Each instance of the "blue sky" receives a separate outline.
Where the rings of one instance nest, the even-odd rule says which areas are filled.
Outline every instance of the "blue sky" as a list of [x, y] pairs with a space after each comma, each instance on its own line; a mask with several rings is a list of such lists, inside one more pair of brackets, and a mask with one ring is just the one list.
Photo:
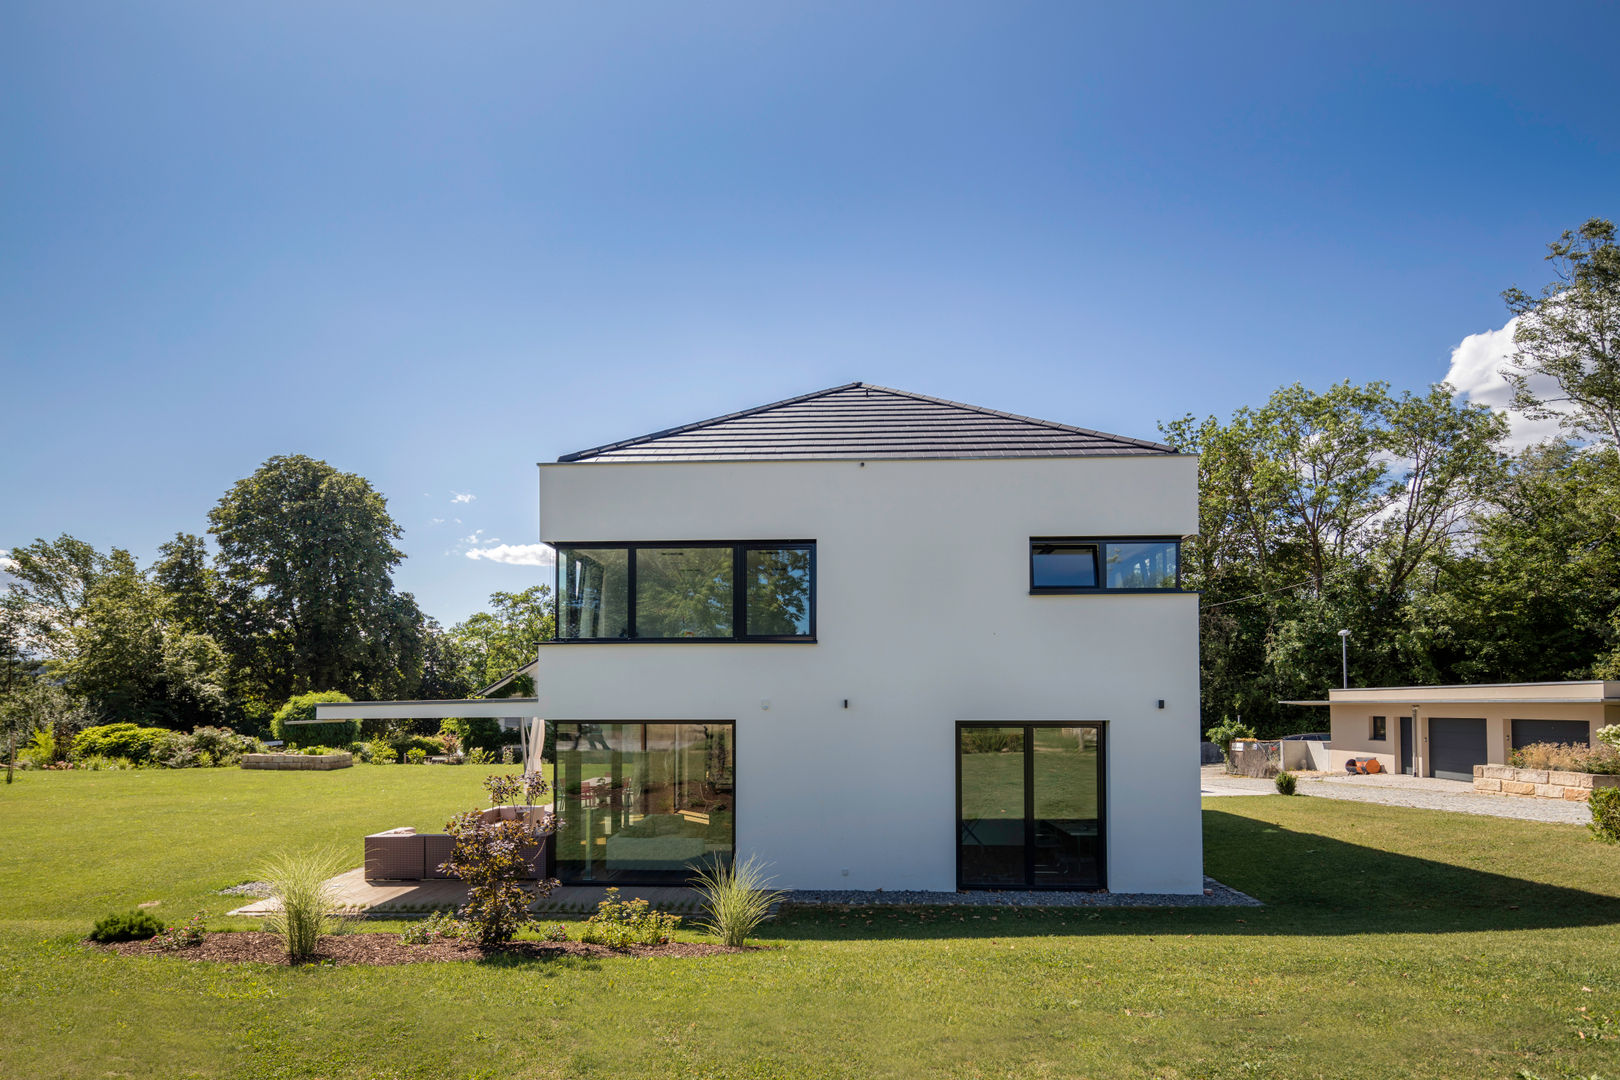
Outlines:
[[201, 531], [219, 494], [273, 453], [307, 453], [370, 478], [406, 531], [399, 583], [446, 624], [478, 608], [488, 593], [550, 579], [537, 568], [466, 557], [468, 552], [537, 539], [534, 463], [586, 446], [857, 379], [1149, 438], [1160, 420], [1258, 402], [1280, 383], [1380, 379], [1414, 390], [1446, 376], [1463, 339], [1503, 327], [1502, 287], [1544, 282], [1543, 244], [1588, 217], [1620, 215], [1620, 69], [1611, 61], [1620, 10], [1606, 5], [703, 4], [70, 4], [13, 0], [0, 10], [0, 549], [64, 531], [147, 558], [176, 530]]

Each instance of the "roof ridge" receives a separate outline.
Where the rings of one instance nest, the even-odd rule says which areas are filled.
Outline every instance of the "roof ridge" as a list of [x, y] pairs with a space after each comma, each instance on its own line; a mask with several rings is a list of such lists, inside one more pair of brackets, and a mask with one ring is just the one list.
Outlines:
[[908, 400], [943, 406], [961, 411], [1015, 422], [1054, 431], [1111, 441], [1123, 447], [1135, 447], [1155, 452], [1175, 454], [1174, 448], [1165, 444], [978, 406], [865, 382], [855, 381], [706, 419], [604, 444], [557, 457], [559, 463], [577, 462], [678, 435], [687, 434], [717, 425], [857, 389]]

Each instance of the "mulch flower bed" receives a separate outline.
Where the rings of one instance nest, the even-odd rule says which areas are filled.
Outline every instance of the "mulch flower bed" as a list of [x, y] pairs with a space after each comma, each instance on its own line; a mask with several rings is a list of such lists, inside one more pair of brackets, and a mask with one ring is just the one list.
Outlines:
[[[321, 937], [314, 963], [379, 966], [410, 963], [474, 960], [496, 957], [549, 959], [567, 956], [695, 957], [748, 951], [716, 944], [675, 942], [659, 946], [636, 946], [621, 950], [579, 942], [518, 941], [488, 948], [452, 939], [425, 945], [405, 945], [393, 933], [355, 933]], [[177, 949], [161, 949], [153, 941], [128, 941], [93, 947], [129, 956], [165, 956], [230, 963], [288, 964], [284, 941], [277, 935], [260, 931], [211, 933], [198, 945]]]

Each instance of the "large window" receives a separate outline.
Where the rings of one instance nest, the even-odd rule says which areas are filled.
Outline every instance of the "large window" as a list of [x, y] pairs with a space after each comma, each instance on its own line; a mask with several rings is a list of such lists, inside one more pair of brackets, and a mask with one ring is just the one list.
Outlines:
[[557, 877], [566, 882], [685, 884], [698, 869], [718, 863], [729, 867], [734, 847], [735, 743], [732, 722], [676, 723], [594, 723], [558, 722], [555, 726], [558, 831], [555, 838]]
[[752, 541], [557, 545], [557, 639], [583, 641], [813, 641], [815, 636], [813, 541]]
[[1103, 729], [1101, 725], [1052, 723], [1005, 725], [963, 722], [957, 725], [958, 888], [1100, 888], [1105, 885]]
[[1137, 539], [1033, 538], [1030, 542], [1030, 589], [1032, 593], [1047, 593], [1176, 591], [1180, 589], [1178, 539]]

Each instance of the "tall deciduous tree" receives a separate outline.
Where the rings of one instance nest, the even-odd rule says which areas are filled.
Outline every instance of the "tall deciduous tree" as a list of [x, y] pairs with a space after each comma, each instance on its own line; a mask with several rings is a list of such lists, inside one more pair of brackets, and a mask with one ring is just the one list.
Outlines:
[[536, 658], [539, 642], [553, 638], [554, 615], [550, 586], [536, 585], [516, 593], [498, 591], [491, 594], [488, 604], [491, 610], [475, 614], [450, 629], [448, 636], [460, 652], [474, 688], [486, 685], [502, 678]]
[[210, 531], [216, 539], [221, 641], [248, 686], [266, 704], [275, 705], [300, 692], [338, 689], [357, 698], [404, 696], [415, 688], [420, 662], [422, 616], [410, 594], [395, 592], [391, 574], [404, 556], [394, 543], [402, 533], [387, 511], [385, 499], [363, 479], [306, 456], [274, 456], [251, 476], [235, 484], [209, 515]]
[[[1517, 318], [1514, 335], [1515, 352], [1504, 374], [1514, 386], [1514, 406], [1534, 418], [1556, 418], [1574, 435], [1599, 439], [1620, 450], [1620, 251], [1613, 222], [1594, 218], [1550, 244], [1547, 258], [1555, 267], [1555, 279], [1534, 296], [1516, 287], [1503, 292], [1504, 299]], [[1542, 397], [1531, 384], [1536, 375], [1551, 379], [1560, 390], [1556, 397]]]

